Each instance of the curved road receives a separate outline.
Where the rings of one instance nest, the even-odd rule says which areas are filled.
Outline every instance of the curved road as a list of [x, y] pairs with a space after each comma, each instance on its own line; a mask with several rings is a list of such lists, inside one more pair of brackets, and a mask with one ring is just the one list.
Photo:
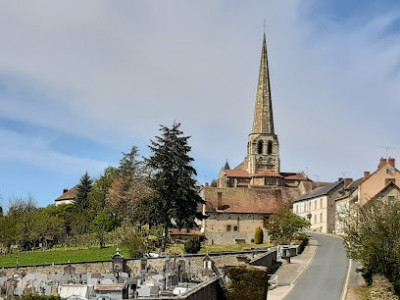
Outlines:
[[332, 236], [314, 233], [307, 234], [317, 239], [317, 246], [309, 246], [318, 248], [311, 264], [295, 285], [284, 299], [287, 300], [321, 300], [340, 300], [342, 290], [347, 273], [349, 262], [341, 239]]

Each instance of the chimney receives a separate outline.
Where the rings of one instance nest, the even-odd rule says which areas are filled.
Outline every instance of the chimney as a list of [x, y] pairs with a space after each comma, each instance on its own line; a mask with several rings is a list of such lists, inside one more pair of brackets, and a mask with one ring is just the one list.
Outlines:
[[353, 179], [351, 178], [345, 178], [344, 181], [344, 187], [345, 189], [352, 183]]
[[68, 188], [64, 188], [63, 190], [63, 194], [67, 192], [68, 192]]
[[382, 157], [381, 158], [378, 166], [378, 170], [379, 169], [386, 165], [387, 163], [386, 159]]
[[222, 192], [217, 192], [217, 210], [220, 210], [222, 206]]
[[370, 172], [368, 171], [364, 171], [364, 180], [368, 179], [370, 176]]
[[395, 167], [395, 159], [391, 157], [389, 157], [388, 160], [389, 165], [393, 167], [394, 169]]

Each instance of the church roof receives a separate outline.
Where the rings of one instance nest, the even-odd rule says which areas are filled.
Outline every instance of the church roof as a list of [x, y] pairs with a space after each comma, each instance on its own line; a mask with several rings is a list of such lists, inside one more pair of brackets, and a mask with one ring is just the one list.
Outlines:
[[291, 196], [288, 191], [284, 188], [260, 189], [247, 188], [243, 189], [221, 188], [216, 188], [206, 187], [205, 190], [206, 208], [206, 212], [227, 213], [241, 213], [264, 214], [270, 214], [278, 212], [282, 207], [291, 205]]
[[264, 171], [254, 174], [253, 177], [277, 177], [282, 178], [284, 177], [279, 174], [275, 172], [269, 171], [265, 170], [267, 171]]
[[229, 170], [230, 168], [228, 161], [227, 159], [226, 162], [224, 166], [225, 171], [226, 170]]
[[299, 174], [291, 175], [284, 178], [287, 180], [307, 180], [307, 177], [300, 173]]
[[225, 172], [228, 178], [229, 177], [240, 177], [245, 178], [249, 177], [249, 175], [247, 171], [243, 170], [240, 170], [237, 169], [233, 170], [225, 170]]
[[268, 59], [266, 41], [265, 33], [264, 32], [263, 41], [262, 54], [261, 58], [257, 91], [255, 112], [254, 116], [252, 133], [261, 133], [274, 134], [274, 127], [272, 107], [271, 89], [268, 63]]

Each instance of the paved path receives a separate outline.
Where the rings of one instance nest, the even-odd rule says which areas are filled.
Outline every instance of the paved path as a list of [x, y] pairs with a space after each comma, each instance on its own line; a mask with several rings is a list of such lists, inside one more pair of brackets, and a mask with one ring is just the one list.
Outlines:
[[291, 263], [287, 264], [284, 260], [283, 265], [279, 268], [275, 274], [278, 276], [278, 287], [275, 288], [269, 291], [267, 299], [270, 300], [282, 300], [289, 292], [300, 277], [307, 269], [311, 262], [316, 252], [317, 247], [317, 240], [313, 238], [310, 238], [309, 245], [306, 247], [301, 255], [291, 258]]
[[336, 237], [322, 234], [310, 233], [309, 235], [317, 239], [317, 245], [307, 247], [307, 248], [314, 247], [317, 249], [314, 257], [311, 263], [292, 288], [284, 299], [285, 300], [321, 300], [340, 300], [344, 283], [346, 279], [349, 261], [346, 256], [345, 250], [342, 243], [342, 240]]

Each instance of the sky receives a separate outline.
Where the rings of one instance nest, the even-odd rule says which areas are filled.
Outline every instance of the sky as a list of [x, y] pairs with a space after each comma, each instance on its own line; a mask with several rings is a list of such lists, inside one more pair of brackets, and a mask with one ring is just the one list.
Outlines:
[[94, 178], [99, 177], [107, 166], [117, 166], [123, 152], [128, 152], [133, 145], [139, 146], [141, 156], [147, 157], [151, 154], [147, 146], [159, 133], [160, 124], [171, 126], [174, 121], [180, 122], [182, 131], [189, 136], [198, 180], [203, 184], [215, 178], [227, 159], [232, 168], [241, 163], [246, 155], [247, 136], [251, 132], [265, 19], [275, 128], [280, 142], [281, 172], [305, 171], [313, 181], [334, 181], [341, 177], [360, 178], [365, 170], [374, 171], [381, 156], [390, 155], [400, 160], [398, 132], [400, 125], [400, 3], [396, 1], [299, 0], [281, 1], [192, 0], [144, 1], [76, 1], [6, 1], [0, 0], [0, 205], [6, 207], [11, 199], [32, 197], [40, 207], [53, 204], [64, 188], [72, 188], [86, 171]]

